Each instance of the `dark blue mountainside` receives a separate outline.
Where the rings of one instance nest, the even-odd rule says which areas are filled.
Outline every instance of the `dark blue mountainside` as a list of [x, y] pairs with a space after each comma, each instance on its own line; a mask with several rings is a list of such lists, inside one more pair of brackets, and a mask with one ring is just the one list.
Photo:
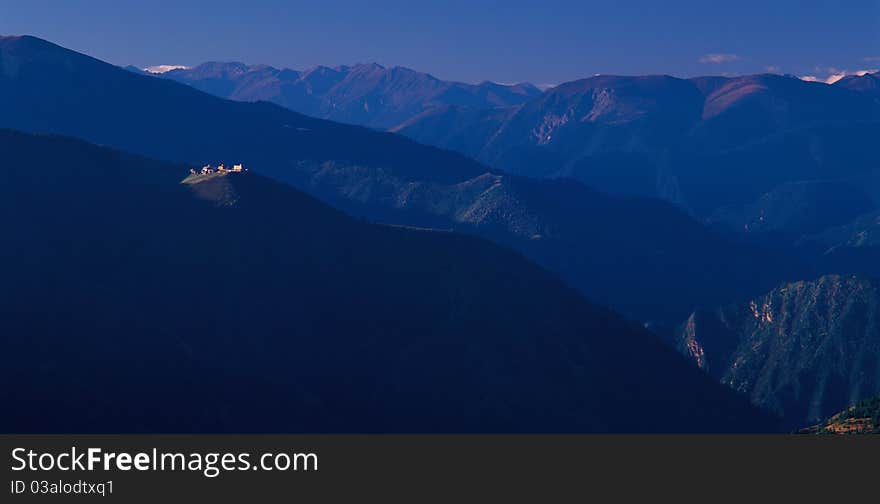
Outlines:
[[871, 74], [855, 75], [846, 76], [833, 84], [840, 87], [868, 94], [880, 100], [880, 72]]
[[804, 277], [798, 259], [725, 240], [669, 204], [649, 199], [612, 197], [595, 192], [571, 180], [537, 180], [513, 176], [487, 167], [458, 154], [422, 145], [397, 135], [311, 118], [265, 102], [251, 103], [222, 100], [170, 80], [139, 75], [32, 37], [0, 38], [0, 126], [19, 130], [64, 134], [151, 157], [199, 164], [223, 160], [242, 161], [257, 172], [295, 186], [357, 216], [391, 223], [456, 230], [481, 236], [512, 247], [551, 270], [591, 298], [638, 319], [677, 323], [698, 305], [712, 306], [765, 291], [782, 281]]
[[0, 212], [7, 217], [0, 252], [0, 317], [4, 349], [0, 366], [3, 432], [681, 432], [774, 430], [774, 422], [701, 372], [644, 330], [590, 304], [551, 275], [504, 248], [464, 235], [372, 225], [349, 217], [296, 190], [253, 173], [188, 176], [187, 167], [153, 161], [69, 139], [0, 131]]
[[270, 101], [304, 114], [331, 120], [385, 129], [395, 126], [423, 112], [442, 106], [493, 107], [517, 105], [542, 93], [532, 84], [503, 85], [487, 81], [477, 84], [443, 81], [428, 74], [401, 67], [387, 68], [377, 64], [360, 64], [352, 66], [328, 67], [320, 66], [304, 71], [276, 68], [264, 65], [247, 65], [240, 63], [209, 62], [190, 69], [174, 69], [160, 76], [187, 84], [220, 97], [243, 101]]

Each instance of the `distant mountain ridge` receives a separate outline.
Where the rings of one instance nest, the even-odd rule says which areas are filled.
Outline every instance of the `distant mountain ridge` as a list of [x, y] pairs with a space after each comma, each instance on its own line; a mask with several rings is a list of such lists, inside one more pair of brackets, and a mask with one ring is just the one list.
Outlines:
[[787, 182], [856, 175], [877, 169], [873, 139], [880, 135], [880, 103], [868, 92], [856, 89], [855, 82], [873, 82], [877, 77], [869, 75], [829, 85], [778, 75], [767, 74], [738, 77], [704, 77], [685, 80], [667, 76], [599, 76], [562, 84], [518, 106], [480, 110], [451, 106], [426, 112], [393, 129], [423, 143], [451, 149], [510, 173], [546, 177], [570, 176], [593, 187], [613, 193], [658, 196], [676, 203], [703, 218], [725, 205], [743, 205]]
[[847, 76], [837, 81], [834, 85], [853, 90], [869, 94], [880, 101], [880, 71], [872, 74], [854, 75]]
[[817, 274], [829, 272], [880, 275], [876, 259], [880, 250], [870, 238], [880, 206], [880, 157], [874, 144], [880, 135], [880, 74], [851, 75], [831, 85], [806, 81], [793, 77], [768, 74], [737, 77], [705, 77], [682, 79], [665, 76], [600, 76], [562, 84], [523, 104], [504, 108], [482, 109], [446, 107], [427, 112], [392, 130], [424, 143], [451, 149], [510, 173], [539, 177], [570, 177], [599, 190], [613, 194], [658, 197], [672, 203], [726, 237], [768, 247], [797, 248], [790, 256], [811, 257]]
[[507, 85], [487, 81], [479, 84], [470, 84], [440, 80], [428, 74], [402, 67], [385, 67], [374, 63], [332, 67], [319, 66], [303, 71], [276, 68], [265, 65], [248, 65], [236, 62], [209, 62], [187, 69], [175, 69], [161, 73], [161, 77], [184, 83], [220, 97], [242, 101], [270, 101], [304, 114], [331, 120], [383, 129], [395, 126], [414, 116], [437, 107], [450, 105], [476, 107], [491, 107], [516, 105], [542, 93], [537, 87], [527, 83]]

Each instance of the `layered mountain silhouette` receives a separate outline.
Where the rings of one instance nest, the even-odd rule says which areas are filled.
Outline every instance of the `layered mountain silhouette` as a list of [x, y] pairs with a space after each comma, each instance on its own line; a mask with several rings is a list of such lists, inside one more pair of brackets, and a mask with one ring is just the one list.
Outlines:
[[562, 84], [527, 102], [513, 107], [475, 110], [452, 106], [429, 111], [394, 129], [421, 142], [455, 150], [510, 173], [534, 176], [569, 176], [608, 192], [661, 196], [704, 218], [723, 206], [746, 205], [785, 183], [860, 175], [878, 169], [872, 140], [880, 134], [880, 105], [872, 91], [877, 76], [852, 77], [833, 86], [770, 74], [732, 78], [712, 77], [681, 79], [665, 76], [600, 76]]
[[292, 188], [252, 173], [188, 175], [186, 166], [163, 163], [64, 138], [0, 131], [0, 210], [7, 218], [0, 255], [0, 316], [4, 346], [0, 397], [8, 408], [0, 420], [3, 432], [428, 432], [773, 431], [774, 422], [727, 388], [719, 385], [644, 330], [590, 304], [550, 274], [515, 253], [485, 241], [453, 233], [374, 225], [351, 218]]
[[880, 394], [880, 286], [876, 280], [853, 276], [828, 275], [813, 281], [803, 281], [782, 285], [764, 295], [745, 302], [693, 313], [679, 330], [677, 344], [679, 349], [713, 377], [750, 397], [755, 404], [771, 410], [784, 417], [787, 425], [792, 429], [816, 423], [857, 402]]
[[[359, 217], [398, 224], [456, 230], [485, 237], [517, 249], [593, 299], [639, 319], [675, 324], [698, 306], [712, 306], [765, 291], [782, 281], [806, 276], [797, 259], [725, 240], [671, 205], [656, 200], [605, 196], [570, 180], [532, 180], [494, 170], [458, 154], [422, 145], [397, 135], [311, 118], [265, 102], [251, 103], [223, 100], [170, 80], [139, 75], [32, 37], [0, 38], [0, 103], [3, 107], [0, 126], [28, 131], [64, 134], [143, 155], [198, 164], [221, 160], [244, 161], [252, 170], [290, 184]], [[687, 92], [667, 83], [674, 89], [671, 93]]]
[[244, 101], [270, 101], [304, 114], [331, 120], [385, 129], [395, 126], [425, 111], [448, 105], [475, 107], [479, 108], [517, 105], [541, 93], [539, 89], [530, 84], [503, 85], [487, 81], [479, 84], [470, 84], [440, 80], [428, 74], [401, 67], [387, 68], [377, 64], [331, 67], [320, 66], [304, 71], [279, 69], [264, 65], [247, 65], [235, 62], [208, 62], [189, 69], [177, 69], [166, 72], [160, 76], [190, 85], [206, 92], [225, 98]]
[[[566, 83], [538, 96], [518, 91], [511, 97], [480, 104], [478, 100], [421, 100], [428, 107], [399, 107], [419, 86], [390, 86], [377, 101], [363, 98], [390, 78], [384, 75], [390, 71], [374, 65], [322, 69], [331, 87], [343, 80], [338, 93], [328, 93], [329, 104], [317, 105], [310, 99], [287, 99], [272, 85], [263, 85], [268, 76], [282, 72], [266, 67], [219, 63], [166, 73], [169, 77], [222, 97], [244, 100], [264, 99], [310, 115], [392, 129], [431, 145], [455, 150], [509, 173], [540, 177], [572, 177], [604, 192], [661, 197], [712, 223], [724, 223], [737, 233], [764, 240], [769, 236], [794, 242], [828, 222], [829, 217], [809, 212], [796, 221], [785, 219], [762, 223], [754, 210], [767, 202], [786, 208], [810, 207], [801, 190], [809, 185], [862, 176], [878, 170], [870, 140], [880, 134], [880, 74], [850, 75], [830, 85], [770, 74], [739, 77], [704, 77], [681, 79], [665, 76], [600, 76]], [[395, 119], [372, 124], [368, 118], [345, 117], [352, 99], [359, 114], [390, 115]], [[844, 198], [836, 201], [847, 210], [831, 210], [837, 219], [853, 208]], [[297, 80], [307, 73], [292, 72], [289, 78]], [[250, 92], [251, 86], [273, 92]]]

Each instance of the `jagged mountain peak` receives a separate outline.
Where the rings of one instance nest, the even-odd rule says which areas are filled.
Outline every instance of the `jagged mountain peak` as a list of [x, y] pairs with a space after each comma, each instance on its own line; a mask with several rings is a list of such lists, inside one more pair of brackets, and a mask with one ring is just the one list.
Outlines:
[[393, 127], [426, 110], [445, 105], [464, 105], [473, 107], [502, 106], [520, 103], [541, 93], [536, 87], [521, 85], [474, 85], [441, 80], [427, 73], [400, 66], [387, 67], [374, 62], [337, 67], [317, 66], [304, 71], [292, 70], [280, 70], [269, 67], [259, 72], [259, 67], [239, 64], [200, 65], [189, 71], [172, 71], [162, 76], [222, 97], [245, 101], [271, 101], [300, 112], [324, 118], [382, 128]]

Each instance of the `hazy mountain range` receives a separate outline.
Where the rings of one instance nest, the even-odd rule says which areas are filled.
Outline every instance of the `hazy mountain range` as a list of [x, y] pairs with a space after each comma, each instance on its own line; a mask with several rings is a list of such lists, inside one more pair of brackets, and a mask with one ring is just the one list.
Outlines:
[[400, 136], [307, 117], [265, 102], [251, 103], [222, 100], [166, 79], [141, 76], [37, 39], [21, 38], [3, 41], [0, 50], [5, 62], [17, 70], [0, 80], [0, 101], [7, 113], [0, 117], [0, 126], [28, 131], [63, 134], [161, 159], [181, 160], [197, 166], [213, 160], [241, 160], [258, 172], [293, 185], [352, 214], [381, 222], [456, 230], [482, 236], [512, 247], [556, 273], [594, 300], [620, 310], [638, 320], [675, 324], [700, 303], [718, 304], [770, 288], [783, 280], [799, 278], [803, 267], [780, 253], [728, 241], [668, 204], [657, 200], [614, 197], [595, 192], [572, 180], [536, 180], [509, 175], [454, 153], [424, 146]]
[[[155, 411], [166, 398], [182, 410], [180, 418], [150, 416], [153, 428], [286, 430], [291, 404], [313, 404], [315, 413], [288, 430], [353, 430], [624, 431], [766, 430], [775, 428], [726, 389], [730, 387], [778, 415], [789, 430], [818, 421], [878, 392], [872, 277], [880, 276], [876, 235], [880, 181], [873, 139], [880, 130], [875, 74], [844, 79], [832, 86], [772, 74], [737, 78], [593, 77], [539, 92], [532, 87], [447, 83], [417, 72], [367, 65], [300, 72], [223, 64], [172, 70], [158, 77], [122, 69], [32, 37], [2, 37], [0, 41], [0, 128], [73, 136], [106, 148], [53, 137], [4, 133], [6, 209], [34, 216], [13, 226], [4, 268], [29, 290], [17, 297], [7, 291], [17, 335], [40, 334], [39, 338], [18, 338], [5, 369], [34, 386], [6, 399], [20, 403], [30, 397], [89, 397], [89, 389], [117, 372], [124, 378], [101, 389], [113, 393], [129, 387], [150, 399], [137, 414]], [[133, 340], [107, 346], [108, 357], [126, 364], [54, 389], [73, 341], [56, 341], [59, 326], [95, 336], [87, 342], [97, 348], [134, 326]], [[219, 162], [245, 162], [249, 174], [184, 179], [188, 169]], [[175, 389], [171, 377], [149, 396], [152, 365], [179, 379], [205, 370], [190, 388]], [[248, 383], [224, 399], [211, 394], [223, 375]], [[692, 364], [640, 326], [646, 325], [691, 357]], [[292, 403], [267, 406], [261, 401], [276, 393], [289, 394]], [[135, 413], [104, 407], [136, 429]], [[238, 352], [247, 356], [228, 374], [218, 373]], [[585, 301], [583, 297], [623, 313], [632, 323]], [[269, 415], [279, 423], [247, 423]], [[772, 306], [755, 316], [751, 306]], [[344, 422], [356, 412], [362, 424]]]
[[665, 76], [628, 77], [602, 76], [562, 84], [536, 98], [515, 107], [475, 110], [457, 106], [431, 110], [394, 129], [424, 143], [452, 149], [511, 173], [545, 177], [568, 176], [608, 192], [657, 196], [671, 201], [704, 218], [721, 206], [748, 204], [779, 185], [794, 180], [820, 179], [859, 175], [878, 168], [871, 140], [880, 133], [880, 103], [872, 93], [847, 88], [858, 80], [877, 80], [872, 75], [847, 79], [832, 86], [778, 75], [756, 75], [733, 78], [714, 77], [682, 79]]
[[491, 107], [517, 105], [541, 93], [538, 88], [529, 83], [506, 85], [487, 81], [477, 84], [443, 81], [428, 74], [401, 67], [387, 68], [374, 63], [332, 67], [320, 66], [304, 71], [279, 69], [264, 65], [246, 65], [242, 63], [209, 62], [190, 68], [178, 68], [160, 73], [163, 77], [187, 84], [214, 95], [241, 101], [270, 101], [299, 112], [321, 118], [385, 129], [395, 126], [425, 111], [442, 106]]
[[[268, 100], [309, 115], [393, 130], [427, 144], [455, 150], [506, 173], [538, 177], [571, 177], [604, 192], [663, 198], [724, 232], [765, 238], [767, 233], [793, 244], [833, 226], [844, 226], [880, 207], [877, 157], [870, 140], [880, 134], [879, 74], [850, 75], [830, 85], [773, 74], [733, 77], [702, 77], [683, 79], [666, 76], [598, 76], [559, 85], [542, 94], [527, 85], [508, 87], [494, 99], [475, 99], [481, 87], [442, 82], [412, 70], [383, 68], [375, 65], [315, 69], [307, 72], [289, 71], [287, 87], [280, 85], [285, 71], [236, 63], [209, 63], [190, 69], [177, 69], [162, 75], [217, 95], [245, 101]], [[325, 87], [306, 85], [316, 72], [334, 76]], [[299, 96], [313, 96], [309, 99], [289, 99], [279, 90], [289, 87]], [[446, 94], [449, 87], [470, 92]], [[394, 119], [374, 121], [378, 115]]]

